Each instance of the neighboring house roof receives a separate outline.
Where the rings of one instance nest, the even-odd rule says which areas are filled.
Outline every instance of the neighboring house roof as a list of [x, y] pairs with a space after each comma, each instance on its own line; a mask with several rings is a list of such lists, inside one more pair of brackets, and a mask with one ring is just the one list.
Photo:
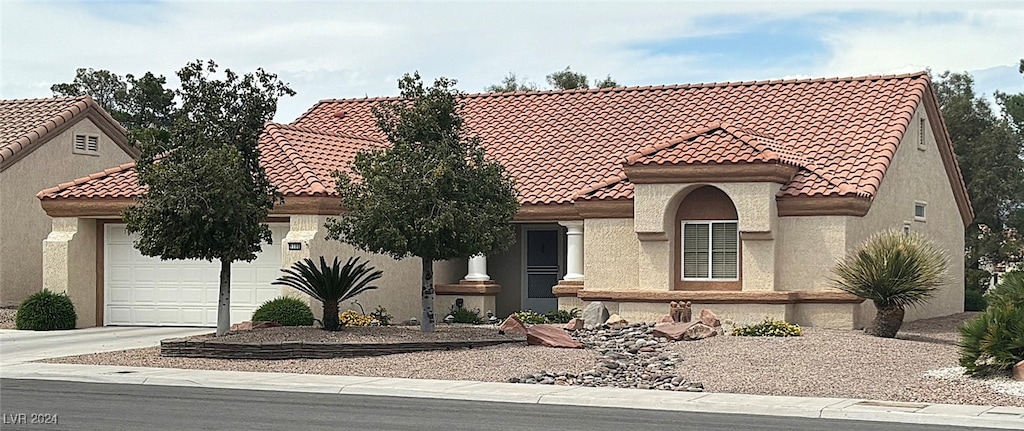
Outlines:
[[[778, 195], [779, 199], [829, 197], [872, 200], [918, 105], [924, 100], [962, 214], [968, 223], [973, 214], [926, 72], [903, 75], [579, 90], [473, 94], [466, 96], [463, 113], [469, 131], [482, 137], [489, 156], [501, 162], [516, 180], [523, 206], [567, 205], [577, 200], [632, 200], [633, 187], [625, 172], [631, 165], [692, 164], [736, 167], [774, 164], [791, 170]], [[263, 139], [267, 171], [283, 179], [275, 183], [287, 193], [313, 195], [334, 192], [330, 171], [346, 167], [358, 149], [377, 145], [386, 139], [376, 125], [371, 108], [382, 101], [394, 101], [398, 98], [322, 100], [289, 126], [270, 125]], [[60, 193], [39, 194], [44, 199], [61, 197]], [[267, 148], [267, 138], [278, 144]]]
[[89, 96], [75, 97], [38, 99], [0, 100], [0, 170], [5, 169], [30, 153], [35, 149], [83, 118], [89, 118], [109, 137], [131, 155], [137, 156], [138, 152], [128, 144], [127, 131]]

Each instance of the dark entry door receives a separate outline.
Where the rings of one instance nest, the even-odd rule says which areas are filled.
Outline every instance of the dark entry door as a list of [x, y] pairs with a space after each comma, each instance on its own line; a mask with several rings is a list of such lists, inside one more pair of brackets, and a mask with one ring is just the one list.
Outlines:
[[563, 249], [562, 230], [556, 227], [546, 228], [529, 228], [525, 230], [524, 254], [525, 252], [524, 285], [522, 291], [522, 309], [543, 313], [557, 309], [557, 300], [552, 290], [564, 273], [562, 261]]

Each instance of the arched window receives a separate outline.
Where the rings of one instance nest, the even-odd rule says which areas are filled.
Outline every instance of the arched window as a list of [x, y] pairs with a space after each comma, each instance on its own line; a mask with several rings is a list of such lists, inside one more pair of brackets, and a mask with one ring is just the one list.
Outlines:
[[728, 195], [715, 187], [703, 186], [692, 191], [684, 197], [677, 210], [675, 220], [676, 231], [674, 236], [675, 278], [674, 285], [677, 290], [741, 290], [740, 251], [740, 243], [738, 233], [738, 217], [736, 209]]

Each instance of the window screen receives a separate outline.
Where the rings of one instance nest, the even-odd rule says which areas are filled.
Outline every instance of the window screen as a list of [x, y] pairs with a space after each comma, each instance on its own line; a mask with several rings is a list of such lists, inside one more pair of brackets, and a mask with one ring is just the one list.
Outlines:
[[738, 277], [738, 245], [737, 224], [733, 222], [684, 222], [682, 237], [682, 274], [684, 279], [734, 279]]

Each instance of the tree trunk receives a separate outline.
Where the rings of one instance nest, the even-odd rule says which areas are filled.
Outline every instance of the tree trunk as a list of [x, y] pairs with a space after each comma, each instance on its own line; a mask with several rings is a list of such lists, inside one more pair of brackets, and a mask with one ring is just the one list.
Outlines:
[[894, 306], [886, 306], [880, 307], [876, 305], [877, 310], [875, 318], [871, 326], [867, 328], [865, 332], [874, 336], [886, 338], [894, 338], [902, 325], [905, 311], [902, 307]]
[[433, 307], [435, 298], [433, 279], [433, 271], [432, 266], [433, 260], [428, 258], [421, 258], [422, 264], [422, 282], [421, 286], [422, 300], [422, 309], [421, 332], [433, 332], [435, 328], [435, 320]]
[[332, 302], [328, 301], [323, 303], [323, 312], [322, 321], [324, 329], [330, 331], [337, 331], [341, 329], [339, 319], [339, 306], [337, 302]]
[[221, 259], [221, 264], [218, 307], [217, 327], [216, 336], [220, 336], [224, 335], [228, 332], [231, 323], [230, 310], [230, 291], [231, 269], [231, 261], [225, 259]]

